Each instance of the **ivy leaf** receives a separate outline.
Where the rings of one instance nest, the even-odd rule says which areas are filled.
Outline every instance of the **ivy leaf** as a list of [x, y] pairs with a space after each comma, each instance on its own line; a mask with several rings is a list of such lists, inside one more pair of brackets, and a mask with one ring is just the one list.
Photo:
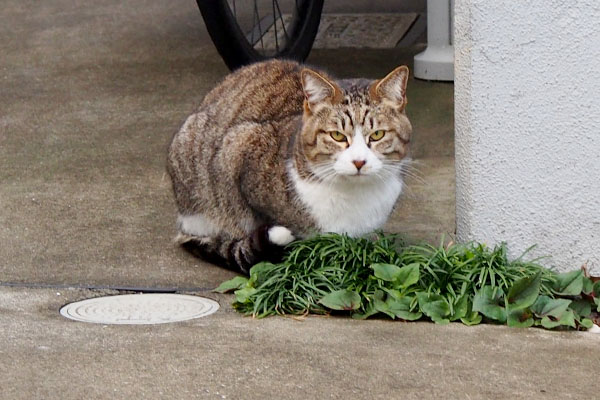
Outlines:
[[534, 323], [533, 315], [529, 309], [525, 308], [517, 308], [508, 310], [507, 321], [507, 325], [511, 327], [517, 327], [522, 328], [527, 327], [531, 327]]
[[583, 328], [588, 329], [592, 328], [594, 324], [592, 320], [588, 318], [583, 318], [579, 323]]
[[385, 281], [395, 281], [400, 276], [400, 272], [401, 268], [395, 265], [391, 264], [376, 263], [370, 266], [374, 269], [374, 274], [376, 277]]
[[417, 295], [420, 310], [434, 322], [440, 324], [447, 324], [451, 321], [447, 317], [450, 315], [450, 308], [445, 298], [437, 294], [428, 294], [420, 291]]
[[233, 290], [237, 290], [242, 288], [246, 286], [248, 282], [248, 278], [241, 276], [237, 276], [232, 279], [221, 283], [218, 287], [213, 290], [213, 292], [221, 293], [225, 293]]
[[504, 295], [503, 291], [499, 288], [495, 288], [491, 286], [485, 286], [475, 294], [473, 301], [472, 312], [478, 312], [491, 319], [501, 323], [505, 323], [507, 319], [506, 310], [499, 305]]
[[554, 291], [558, 294], [563, 295], [569, 295], [573, 296], [578, 295], [582, 292], [583, 288], [584, 280], [583, 270], [575, 270], [569, 272], [558, 274], [555, 277], [556, 280], [553, 286]]
[[551, 316], [559, 320], [567, 310], [567, 309], [571, 303], [571, 300], [565, 299], [553, 299], [547, 296], [539, 296], [535, 303], [532, 305], [531, 310], [537, 317]]
[[581, 317], [589, 317], [591, 313], [591, 303], [588, 299], [583, 299], [573, 300], [570, 306], [570, 309], [574, 311], [575, 314]]
[[389, 311], [394, 314], [397, 318], [410, 321], [419, 320], [422, 316], [422, 312], [411, 312], [411, 304], [414, 298], [412, 297], [404, 297], [400, 299], [396, 299], [392, 297], [388, 297], [387, 301], [386, 301]]
[[513, 310], [526, 308], [532, 305], [538, 297], [541, 281], [541, 271], [540, 271], [533, 275], [521, 278], [515, 281], [509, 290], [505, 299], [506, 307]]
[[547, 329], [552, 329], [556, 327], [560, 326], [560, 323], [556, 321], [552, 320], [548, 317], [545, 317], [541, 320], [540, 325]]
[[251, 302], [250, 298], [257, 290], [256, 288], [250, 287], [246, 287], [235, 291], [235, 301], [240, 304], [247, 303]]
[[575, 318], [573, 312], [569, 310], [569, 311], [565, 312], [560, 319], [551, 318], [550, 316], [546, 316], [541, 320], [541, 324], [545, 329], [551, 329], [560, 326], [569, 326], [576, 329]]
[[360, 296], [357, 292], [344, 289], [332, 292], [324, 296], [319, 302], [328, 308], [335, 310], [355, 310], [359, 308], [361, 304], [361, 300]]

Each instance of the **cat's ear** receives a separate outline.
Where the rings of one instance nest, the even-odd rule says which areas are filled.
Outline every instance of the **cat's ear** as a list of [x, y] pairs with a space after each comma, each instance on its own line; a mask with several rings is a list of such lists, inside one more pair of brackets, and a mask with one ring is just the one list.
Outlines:
[[374, 99], [380, 101], [386, 101], [403, 110], [407, 104], [406, 91], [407, 83], [409, 75], [409, 70], [407, 66], [399, 66], [382, 79], [374, 82], [369, 89], [370, 96]]
[[333, 82], [315, 71], [306, 68], [301, 71], [301, 78], [302, 86], [306, 101], [305, 104], [309, 109], [313, 109], [315, 105], [324, 102], [328, 102], [332, 104], [340, 100], [343, 96], [341, 89]]

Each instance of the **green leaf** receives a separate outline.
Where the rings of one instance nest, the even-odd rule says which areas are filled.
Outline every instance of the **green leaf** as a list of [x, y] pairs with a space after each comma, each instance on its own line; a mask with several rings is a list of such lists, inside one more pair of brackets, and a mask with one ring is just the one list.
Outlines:
[[531, 310], [537, 317], [541, 318], [545, 316], [550, 316], [555, 318], [560, 319], [567, 310], [570, 304], [571, 304], [571, 300], [565, 299], [553, 299], [547, 296], [539, 296], [535, 303], [532, 305]]
[[558, 294], [565, 295], [569, 295], [573, 296], [581, 294], [583, 289], [584, 279], [583, 270], [575, 270], [568, 272], [555, 275], [555, 281], [553, 285], [554, 291]]
[[235, 291], [235, 300], [236, 302], [241, 304], [250, 302], [250, 299], [253, 294], [256, 293], [257, 289], [252, 287], [246, 287]]
[[218, 287], [213, 290], [213, 292], [221, 293], [225, 293], [233, 290], [237, 290], [245, 287], [248, 282], [248, 278], [241, 276], [237, 276], [232, 279], [221, 283]]
[[495, 288], [491, 286], [485, 286], [475, 294], [473, 301], [472, 311], [479, 312], [488, 318], [497, 321], [501, 323], [505, 323], [507, 319], [506, 310], [502, 307], [500, 305], [504, 295], [503, 291], [499, 288]]
[[374, 305], [374, 302], [370, 302], [367, 306], [364, 313], [360, 313], [356, 312], [352, 313], [351, 318], [361, 320], [366, 319], [373, 315], [377, 314], [378, 312]]
[[411, 263], [400, 268], [398, 277], [395, 280], [401, 288], [407, 288], [419, 281], [420, 274], [419, 263]]
[[359, 308], [361, 304], [361, 300], [360, 296], [357, 292], [344, 289], [332, 292], [324, 296], [319, 302], [326, 307], [335, 310], [355, 310]]
[[377, 311], [383, 313], [387, 315], [391, 318], [393, 319], [395, 318], [395, 314], [389, 310], [389, 305], [385, 302], [381, 300], [375, 298], [374, 302], [374, 306]]
[[513, 309], [510, 309], [507, 314], [507, 325], [511, 327], [520, 327], [518, 328], [531, 327], [534, 323], [533, 315], [530, 310], [526, 308], [517, 308]]
[[371, 296], [367, 296], [367, 302], [365, 307], [365, 311], [363, 313], [355, 312], [350, 316], [354, 319], [358, 319], [362, 320], [367, 318], [380, 312], [375, 307], [375, 300], [381, 301], [385, 295], [382, 290], [378, 290]]
[[467, 308], [465, 316], [461, 317], [460, 319], [462, 323], [468, 326], [476, 325], [482, 322], [482, 315], [478, 312], [472, 310], [473, 305], [472, 302], [468, 301], [468, 297], [467, 295], [463, 295], [467, 300], [466, 304]]
[[374, 269], [374, 274], [376, 277], [385, 281], [394, 281], [399, 278], [401, 272], [401, 268], [397, 266], [392, 264], [377, 263], [370, 266]]
[[541, 321], [541, 325], [547, 329], [551, 329], [560, 326], [569, 326], [576, 329], [575, 317], [572, 311], [566, 311], [560, 319], [551, 318], [550, 316], [545, 316]]
[[451, 321], [447, 317], [450, 315], [450, 307], [445, 298], [437, 294], [428, 294], [424, 292], [420, 292], [416, 294], [421, 311], [437, 324], [447, 324]]
[[552, 329], [561, 325], [558, 321], [551, 320], [549, 317], [545, 317], [541, 320], [540, 325], [547, 329]]
[[249, 273], [250, 277], [249, 282], [250, 286], [255, 286], [255, 287], [259, 286], [268, 279], [271, 273], [275, 267], [277, 266], [269, 262], [261, 262], [256, 264], [250, 269]]
[[593, 281], [589, 278], [585, 276], [583, 278], [583, 287], [582, 292], [585, 294], [589, 295], [593, 293]]
[[464, 318], [467, 314], [469, 312], [468, 307], [468, 297], [467, 295], [463, 295], [458, 298], [454, 303], [453, 307], [453, 311], [454, 313], [450, 316], [450, 320], [453, 321]]
[[396, 299], [392, 297], [388, 297], [387, 302], [388, 310], [395, 315], [395, 317], [405, 320], [411, 321], [420, 319], [422, 316], [422, 312], [411, 312], [411, 308], [410, 306], [413, 300], [413, 297], [404, 297], [400, 299]]
[[593, 293], [595, 297], [600, 297], [600, 280], [598, 281], [596, 281], [593, 286]]
[[583, 318], [579, 323], [583, 328], [588, 329], [592, 328], [594, 324], [592, 320], [588, 318]]
[[517, 309], [522, 309], [531, 306], [537, 298], [539, 293], [541, 281], [541, 270], [536, 273], [536, 274], [519, 279], [515, 281], [509, 290], [505, 300], [507, 308], [514, 310]]
[[405, 297], [405, 294], [396, 289], [382, 288], [388, 295], [396, 299], [401, 299]]
[[462, 319], [461, 317], [461, 322], [466, 325], [469, 326], [480, 324], [482, 320], [482, 315], [477, 312], [472, 312]]
[[374, 295], [370, 300], [373, 305], [374, 309], [378, 312], [383, 313], [387, 315], [394, 320], [395, 315], [391, 312], [390, 312], [388, 304], [383, 300], [386, 296], [384, 291], [380, 290], [377, 290]]
[[569, 326], [573, 328], [576, 328], [575, 319], [574, 313], [571, 311], [567, 311], [560, 319], [558, 322], [560, 322], [562, 326], [563, 325]]
[[591, 301], [590, 301], [586, 299], [578, 299], [571, 302], [570, 309], [574, 311], [575, 314], [581, 317], [589, 317], [591, 313]]

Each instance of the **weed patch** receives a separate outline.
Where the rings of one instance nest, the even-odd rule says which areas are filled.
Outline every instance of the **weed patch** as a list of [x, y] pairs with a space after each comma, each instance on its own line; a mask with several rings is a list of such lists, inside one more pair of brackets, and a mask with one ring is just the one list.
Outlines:
[[468, 326], [490, 321], [514, 327], [540, 326], [546, 328], [588, 329], [593, 325], [592, 318], [595, 312], [600, 311], [600, 281], [594, 283], [583, 269], [559, 274], [538, 264], [539, 260], [525, 261], [526, 253], [514, 260], [509, 260], [505, 244], [491, 249], [482, 244], [474, 243], [465, 244], [405, 246], [394, 236], [378, 234], [373, 238], [353, 238], [337, 234], [325, 234], [310, 239], [293, 242], [287, 248], [285, 257], [280, 264], [258, 263], [251, 269], [249, 278], [237, 277], [220, 285], [215, 291], [222, 292], [235, 291], [234, 308], [239, 312], [259, 318], [276, 314], [345, 313], [356, 319], [379, 316], [408, 321], [427, 319], [439, 324], [460, 321]]

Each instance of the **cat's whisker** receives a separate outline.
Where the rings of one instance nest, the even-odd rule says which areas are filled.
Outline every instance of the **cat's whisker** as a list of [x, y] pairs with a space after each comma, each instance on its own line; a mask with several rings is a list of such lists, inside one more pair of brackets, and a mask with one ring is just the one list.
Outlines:
[[401, 177], [405, 179], [403, 180], [410, 181], [415, 181], [423, 185], [427, 185], [426, 180], [422, 177], [414, 174], [408, 171], [403, 170], [399, 169], [384, 169], [382, 173], [389, 177]]
[[384, 169], [388, 171], [392, 171], [402, 176], [420, 182], [418, 183], [426, 184], [426, 181], [421, 172], [415, 168], [407, 164], [399, 163], [398, 162], [394, 163], [384, 162], [383, 170]]
[[337, 174], [333, 167], [330, 163], [322, 163], [321, 165], [317, 165], [312, 167], [313, 175], [309, 181], [319, 183], [327, 182], [333, 179]]

